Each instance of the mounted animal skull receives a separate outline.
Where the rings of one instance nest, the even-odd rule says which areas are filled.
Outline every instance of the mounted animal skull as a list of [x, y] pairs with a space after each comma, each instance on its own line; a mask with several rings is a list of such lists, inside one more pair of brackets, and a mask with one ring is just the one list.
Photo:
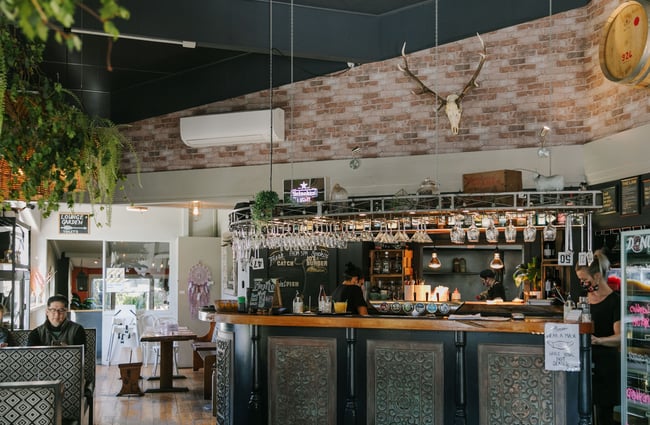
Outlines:
[[398, 65], [398, 69], [403, 72], [412, 79], [419, 85], [420, 89], [412, 92], [415, 94], [421, 94], [426, 93], [435, 97], [439, 103], [437, 110], [444, 108], [451, 125], [452, 134], [458, 134], [460, 120], [462, 112], [462, 107], [461, 102], [465, 95], [473, 88], [478, 86], [476, 80], [481, 70], [486, 59], [486, 47], [478, 32], [477, 35], [481, 43], [483, 51], [480, 54], [481, 58], [479, 64], [472, 77], [459, 94], [450, 94], [445, 98], [442, 97], [428, 87], [415, 75], [411, 71], [408, 66], [407, 58], [405, 54], [406, 41], [403, 45], [401, 54], [404, 61], [404, 66]]

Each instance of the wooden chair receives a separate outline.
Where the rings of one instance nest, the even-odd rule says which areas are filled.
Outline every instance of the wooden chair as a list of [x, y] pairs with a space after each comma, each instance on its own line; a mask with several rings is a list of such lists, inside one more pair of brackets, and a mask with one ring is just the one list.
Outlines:
[[216, 350], [216, 341], [217, 333], [218, 329], [215, 322], [210, 322], [210, 327], [207, 333], [203, 336], [199, 337], [192, 343], [193, 355], [193, 370], [198, 371], [202, 367], [204, 367], [204, 360], [199, 351], [209, 351]]
[[60, 380], [50, 381], [4, 382], [0, 382], [0, 410], [2, 418], [0, 422], [5, 423], [18, 424], [61, 425], [62, 421], [63, 384]]

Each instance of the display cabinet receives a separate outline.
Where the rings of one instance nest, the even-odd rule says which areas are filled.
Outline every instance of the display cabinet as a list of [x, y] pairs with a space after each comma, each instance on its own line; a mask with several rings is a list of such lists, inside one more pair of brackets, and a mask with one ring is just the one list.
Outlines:
[[1, 296], [0, 300], [8, 312], [5, 316], [5, 325], [10, 329], [29, 329], [30, 297], [30, 228], [15, 217], [0, 217], [0, 284]]
[[374, 299], [403, 299], [402, 289], [404, 280], [409, 279], [413, 276], [412, 262], [413, 256], [413, 251], [409, 249], [379, 249], [370, 251], [370, 289]]
[[650, 261], [650, 230], [621, 232], [621, 280], [622, 316], [621, 324], [622, 328], [621, 365], [621, 422], [629, 425], [648, 424], [650, 417]]

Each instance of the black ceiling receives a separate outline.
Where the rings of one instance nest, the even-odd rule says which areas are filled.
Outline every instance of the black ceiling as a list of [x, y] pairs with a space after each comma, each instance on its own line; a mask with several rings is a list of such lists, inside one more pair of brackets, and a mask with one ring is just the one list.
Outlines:
[[[51, 41], [46, 53], [45, 72], [79, 95], [88, 113], [109, 118], [118, 123], [127, 123], [267, 89], [270, 83], [269, 40], [273, 45], [273, 86], [291, 83], [291, 59], [293, 55], [293, 82], [347, 69], [349, 63], [360, 64], [384, 60], [398, 56], [402, 42], [407, 41], [410, 52], [435, 46], [437, 31], [439, 45], [550, 15], [551, 0], [296, 0], [277, 0], [270, 6], [268, 0], [182, 0], [126, 0], [121, 2], [132, 13], [129, 20], [116, 22], [123, 37], [114, 43], [110, 57], [112, 71], [107, 70], [107, 38], [97, 35], [81, 35], [84, 48], [79, 52], [71, 52]], [[584, 6], [589, 0], [557, 0], [552, 3], [553, 14]], [[99, 31], [99, 25], [86, 15], [77, 19], [72, 30]], [[179, 45], [129, 39], [130, 36], [196, 43], [196, 48], [185, 48]], [[438, 10], [438, 32], [436, 28], [436, 5]], [[274, 32], [268, 34], [271, 23]]]

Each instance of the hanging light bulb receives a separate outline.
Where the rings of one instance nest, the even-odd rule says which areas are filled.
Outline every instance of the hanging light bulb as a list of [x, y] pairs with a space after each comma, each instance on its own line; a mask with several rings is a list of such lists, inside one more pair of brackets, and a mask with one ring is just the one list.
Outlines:
[[493, 258], [488, 266], [492, 269], [499, 270], [503, 268], [504, 264], [497, 249], [495, 249], [494, 253]]
[[435, 250], [433, 251], [431, 260], [429, 263], [428, 267], [435, 270], [439, 269], [443, 266], [442, 265], [436, 251]]
[[200, 201], [192, 201], [192, 207], [191, 209], [192, 215], [195, 219], [195, 220], [199, 217], [200, 213]]

